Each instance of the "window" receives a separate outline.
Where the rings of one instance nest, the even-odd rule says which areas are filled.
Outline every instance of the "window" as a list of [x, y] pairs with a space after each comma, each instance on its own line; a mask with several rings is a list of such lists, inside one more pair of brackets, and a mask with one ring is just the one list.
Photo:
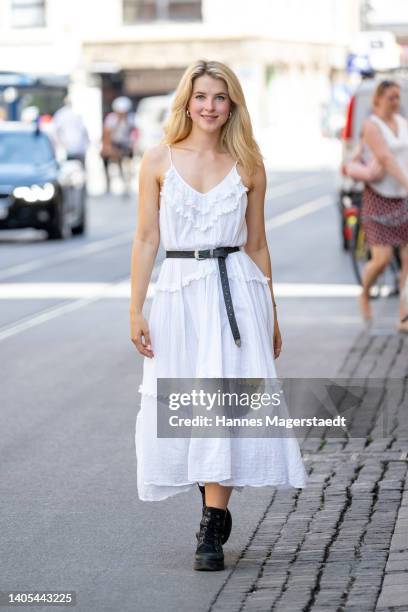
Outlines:
[[201, 6], [203, 0], [123, 0], [123, 20], [126, 25], [158, 21], [201, 21], [202, 17]]
[[0, 133], [0, 164], [31, 164], [38, 165], [50, 163], [53, 159], [53, 153], [52, 146], [48, 137], [46, 134], [33, 132], [22, 132]]
[[17, 28], [32, 27], [45, 27], [45, 0], [11, 0], [11, 22], [12, 26]]

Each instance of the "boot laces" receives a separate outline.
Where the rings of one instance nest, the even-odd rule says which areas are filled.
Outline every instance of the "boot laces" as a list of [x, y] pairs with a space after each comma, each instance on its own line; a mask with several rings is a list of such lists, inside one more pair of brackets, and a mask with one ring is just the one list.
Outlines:
[[220, 543], [221, 541], [223, 529], [223, 517], [220, 515], [215, 515], [204, 511], [201, 521], [200, 526], [200, 531], [199, 538], [201, 542], [212, 543]]

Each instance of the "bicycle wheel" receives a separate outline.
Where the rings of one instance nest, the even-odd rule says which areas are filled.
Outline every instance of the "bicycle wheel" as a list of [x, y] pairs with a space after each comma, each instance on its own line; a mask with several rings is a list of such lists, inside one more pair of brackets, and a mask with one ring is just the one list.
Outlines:
[[370, 252], [365, 240], [365, 232], [358, 221], [353, 227], [353, 231], [350, 243], [350, 251], [352, 263], [352, 268], [356, 279], [359, 284], [362, 285], [362, 272], [365, 265], [370, 259]]
[[392, 283], [390, 289], [389, 296], [398, 296], [400, 292], [399, 287], [399, 280], [401, 264], [398, 249], [394, 249], [394, 256], [390, 263], [389, 270], [391, 278], [390, 282]]
[[[355, 277], [358, 283], [362, 286], [362, 273], [365, 265], [371, 259], [371, 255], [369, 247], [366, 242], [364, 229], [358, 220], [353, 229], [350, 252], [352, 260], [352, 266]], [[374, 298], [381, 296], [391, 296], [398, 295], [399, 291], [399, 267], [397, 259], [394, 257], [390, 264], [377, 279], [375, 284], [370, 289], [370, 295]]]

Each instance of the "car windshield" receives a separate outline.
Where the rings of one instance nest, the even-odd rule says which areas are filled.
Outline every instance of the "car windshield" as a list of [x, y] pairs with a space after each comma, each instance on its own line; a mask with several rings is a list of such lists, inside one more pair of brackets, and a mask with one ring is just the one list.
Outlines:
[[0, 132], [0, 164], [28, 164], [39, 165], [50, 162], [54, 159], [52, 148], [48, 137], [41, 133], [9, 132], [11, 133]]

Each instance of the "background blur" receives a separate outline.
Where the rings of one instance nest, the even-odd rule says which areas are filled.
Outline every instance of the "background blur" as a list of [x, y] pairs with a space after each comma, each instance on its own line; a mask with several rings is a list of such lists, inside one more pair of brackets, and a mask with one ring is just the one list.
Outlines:
[[243, 86], [256, 134], [269, 164], [274, 167], [307, 166], [339, 159], [339, 142], [332, 142], [343, 126], [348, 99], [360, 80], [360, 69], [368, 63], [378, 70], [408, 64], [408, 14], [404, 0], [289, 0], [282, 2], [275, 0], [169, 0], [104, 0], [103, 4], [95, 0], [0, 0], [0, 112], [3, 117], [19, 118], [25, 107], [35, 105], [43, 115], [53, 115], [62, 104], [65, 94], [69, 92], [74, 110], [82, 116], [90, 134], [91, 146], [88, 156], [88, 188], [92, 194], [101, 193], [104, 188], [98, 154], [103, 121], [115, 96], [124, 95], [132, 99], [133, 111], [144, 110], [139, 136], [141, 149], [160, 139], [158, 127], [163, 119], [167, 101], [145, 100], [144, 108], [138, 106], [146, 98], [171, 94], [186, 66], [197, 58], [215, 59], [228, 63], [237, 73]]

